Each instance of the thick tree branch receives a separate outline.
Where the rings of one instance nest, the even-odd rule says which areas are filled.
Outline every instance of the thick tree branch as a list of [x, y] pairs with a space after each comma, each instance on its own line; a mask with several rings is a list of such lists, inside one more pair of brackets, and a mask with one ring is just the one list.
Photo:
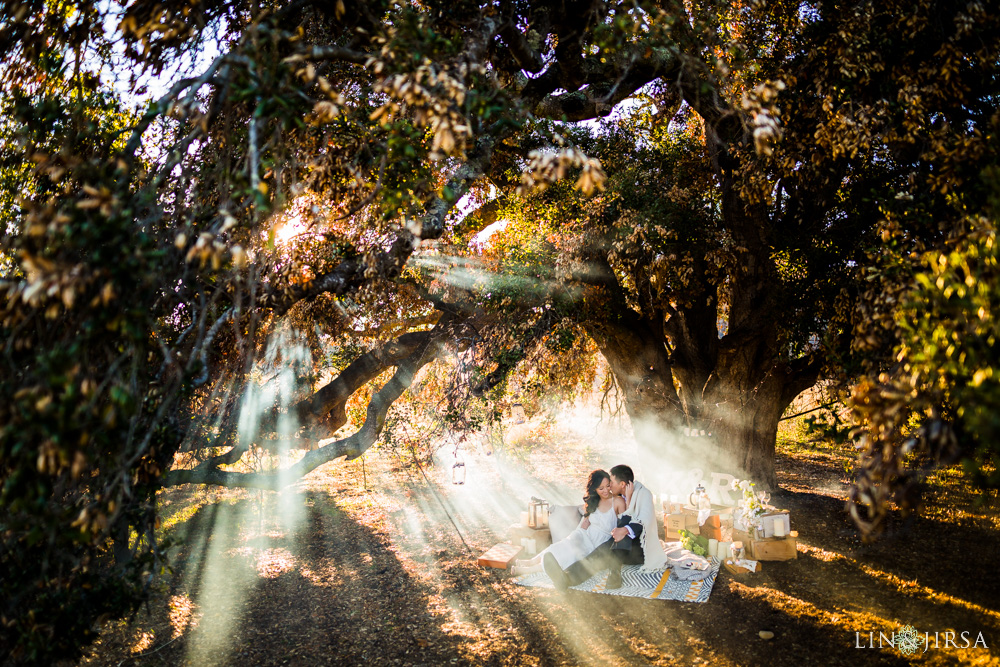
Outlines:
[[[347, 401], [356, 391], [390, 367], [395, 366], [411, 356], [431, 339], [432, 333], [427, 331], [406, 334], [357, 358], [332, 381], [318, 390], [314, 395], [292, 407], [291, 412], [300, 424], [317, 423], [326, 419], [327, 433], [332, 434], [347, 422], [345, 409]], [[278, 415], [274, 414], [261, 424], [262, 431], [273, 430]]]
[[497, 221], [499, 211], [502, 205], [501, 199], [497, 198], [486, 203], [478, 207], [467, 215], [455, 226], [453, 231], [457, 235], [472, 235], [480, 232], [490, 225]]
[[278, 490], [297, 481], [302, 477], [323, 464], [345, 456], [349, 459], [357, 458], [375, 443], [383, 428], [388, 410], [391, 406], [412, 383], [417, 371], [437, 357], [444, 349], [445, 343], [451, 332], [451, 317], [446, 315], [433, 331], [410, 335], [423, 337], [411, 353], [399, 362], [395, 374], [372, 398], [368, 406], [366, 420], [359, 430], [350, 436], [326, 445], [305, 454], [301, 460], [286, 469], [257, 473], [243, 473], [221, 470], [216, 467], [202, 465], [190, 470], [173, 470], [163, 477], [163, 486], [172, 486], [189, 483], [210, 484], [232, 487]]
[[815, 384], [822, 369], [824, 355], [818, 352], [814, 352], [798, 358], [790, 362], [786, 371], [786, 378], [782, 389], [781, 398], [782, 404], [789, 404], [799, 394]]
[[[640, 402], [648, 409], [663, 415], [682, 413], [681, 402], [676, 390], [671, 381], [671, 364], [666, 346], [662, 338], [653, 333], [646, 322], [630, 309], [623, 309], [617, 317], [600, 322], [585, 322], [584, 326], [606, 359], [619, 384], [625, 391], [625, 398], [627, 406], [633, 406]], [[640, 394], [644, 395], [642, 401], [636, 400]], [[633, 417], [639, 416], [630, 412]]]
[[506, 22], [500, 29], [499, 33], [519, 68], [532, 73], [540, 72], [544, 66], [541, 55], [530, 46], [524, 36], [512, 22]]

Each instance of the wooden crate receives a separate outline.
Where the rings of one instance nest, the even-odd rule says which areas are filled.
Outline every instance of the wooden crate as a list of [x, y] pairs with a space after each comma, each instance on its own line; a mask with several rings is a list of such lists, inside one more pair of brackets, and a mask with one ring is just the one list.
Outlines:
[[763, 567], [759, 562], [755, 572], [738, 565], [731, 559], [728, 559], [723, 562], [723, 566], [727, 571], [736, 576], [741, 576], [749, 574], [759, 573]]
[[700, 527], [699, 532], [701, 536], [720, 541], [726, 541], [723, 536], [723, 529], [720, 527], [710, 525], [710, 522], [706, 521], [706, 523]]
[[796, 537], [791, 535], [781, 538], [768, 538], [751, 540], [752, 558], [761, 561], [785, 561], [797, 558]]
[[499, 543], [491, 548], [477, 559], [478, 566], [489, 567], [501, 569], [507, 569], [510, 565], [521, 553], [524, 549], [519, 545], [515, 545], [508, 543]]
[[761, 538], [751, 537], [748, 533], [741, 531], [734, 531], [734, 540], [743, 541], [746, 559], [762, 561], [783, 561], [797, 558], [797, 551], [796, 547], [798, 534], [796, 531], [791, 531], [790, 535], [782, 538]]
[[545, 549], [552, 543], [551, 534], [549, 528], [536, 529], [532, 529], [522, 524], [512, 524], [509, 530], [511, 544], [524, 547], [528, 555], [534, 555]]
[[680, 514], [665, 514], [663, 523], [664, 529], [665, 540], [672, 541], [680, 540], [679, 531], [682, 529], [697, 533], [698, 530], [697, 517], [688, 513], [682, 513]]

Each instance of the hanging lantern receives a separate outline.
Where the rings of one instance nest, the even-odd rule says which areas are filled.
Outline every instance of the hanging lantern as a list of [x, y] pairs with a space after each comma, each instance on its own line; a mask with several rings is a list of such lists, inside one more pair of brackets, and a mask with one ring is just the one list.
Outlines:
[[523, 405], [519, 403], [515, 403], [512, 407], [512, 416], [515, 424], [522, 424], [527, 421], [526, 414]]
[[529, 503], [528, 520], [528, 527], [534, 529], [539, 529], [548, 527], [549, 503], [542, 499], [532, 497]]
[[466, 465], [456, 449], [455, 456], [456, 459], [452, 468], [452, 482], [456, 485], [464, 485], [466, 478]]

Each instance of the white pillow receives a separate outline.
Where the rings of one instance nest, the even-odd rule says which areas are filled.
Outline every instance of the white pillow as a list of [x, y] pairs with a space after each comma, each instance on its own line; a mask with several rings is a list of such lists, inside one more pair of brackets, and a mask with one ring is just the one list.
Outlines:
[[553, 543], [557, 542], [567, 537], [579, 524], [582, 519], [579, 513], [579, 505], [552, 505], [549, 509], [549, 527], [551, 538]]

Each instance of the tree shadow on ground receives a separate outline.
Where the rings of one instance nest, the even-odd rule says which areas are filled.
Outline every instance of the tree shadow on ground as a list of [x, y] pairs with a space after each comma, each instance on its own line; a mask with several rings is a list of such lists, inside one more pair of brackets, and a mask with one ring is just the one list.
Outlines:
[[238, 640], [225, 664], [333, 664], [357, 664], [369, 661], [400, 664], [415, 663], [443, 664], [460, 659], [459, 639], [442, 631], [442, 619], [430, 613], [434, 591], [410, 574], [392, 550], [386, 536], [374, 532], [345, 514], [328, 494], [306, 493], [307, 518], [300, 535], [289, 547], [292, 562], [281, 573], [259, 579], [248, 595], [233, 633]]
[[[754, 664], [797, 665], [817, 655], [840, 656], [823, 664], [857, 664], [854, 630], [826, 623], [817, 609], [806, 601], [798, 601], [794, 611], [767, 598], [766, 579], [759, 579], [761, 594], [753, 593], [755, 586], [740, 585], [721, 574], [709, 603], [695, 604], [672, 601], [653, 601], [569, 591], [563, 594], [549, 590], [517, 586], [505, 571], [474, 568], [467, 559], [449, 564], [445, 578], [453, 583], [464, 582], [464, 586], [449, 586], [449, 603], [456, 608], [474, 607], [488, 598], [492, 613], [467, 619], [475, 625], [499, 618], [509, 624], [506, 631], [524, 640], [518, 651], [522, 661], [544, 664], [608, 664], [610, 660], [625, 664], [695, 664], [700, 661], [716, 664]], [[449, 488], [418, 484], [408, 487], [410, 506], [420, 511], [420, 523], [432, 534], [431, 526], [443, 522], [435, 510], [440, 495], [444, 506], [477, 517], [485, 516], [490, 494], [481, 489], [467, 497]], [[502, 536], [505, 526], [466, 535], [471, 543], [486, 544]], [[495, 645], [492, 651], [477, 656], [476, 664], [522, 664], [505, 660]], [[903, 658], [874, 650], [867, 660], [877, 657], [885, 664], [909, 664]], [[777, 641], [765, 642], [756, 635], [760, 629], [770, 629], [778, 634]], [[439, 543], [447, 543], [446, 528], [434, 534]], [[549, 645], [548, 656], [539, 651]], [[804, 608], [814, 613], [798, 615]]]
[[[296, 534], [289, 533], [245, 539], [241, 536], [252, 504], [249, 500], [233, 504], [215, 503], [201, 508], [185, 525], [186, 546], [177, 560], [168, 593], [150, 604], [123, 639], [152, 635], [143, 643], [158, 650], [144, 655], [143, 665], [358, 664], [368, 659], [390, 664], [447, 664], [461, 660], [458, 637], [443, 632], [441, 616], [431, 613], [433, 591], [405, 570], [385, 538], [353, 520], [326, 494], [310, 492], [303, 494], [305, 515]], [[191, 623], [171, 642], [177, 626], [169, 622], [178, 594], [195, 602], [204, 614], [196, 623]], [[129, 652], [126, 641], [119, 641], [118, 659]], [[106, 664], [99, 656], [87, 663]]]
[[[508, 536], [508, 527], [527, 503], [526, 490], [555, 488], [534, 480], [534, 470], [519, 470], [517, 486], [472, 475], [466, 485], [451, 485], [449, 469], [441, 468], [407, 474], [368, 462], [372, 489], [361, 489], [351, 465], [333, 466], [306, 481], [310, 491], [296, 491], [302, 516], [278, 518], [263, 530], [247, 530], [256, 517], [254, 501], [206, 505], [184, 524], [184, 551], [167, 589], [150, 604], [150, 614], [99, 650], [90, 664], [118, 664], [145, 631], [142, 665], [348, 664], [603, 665], [609, 664], [724, 665], [957, 664], [980, 655], [934, 649], [907, 659], [892, 647], [867, 649], [868, 632], [890, 634], [902, 623], [912, 623], [920, 631], [983, 630], [989, 638], [1000, 636], [996, 614], [982, 609], [985, 594], [973, 582], [945, 579], [943, 584], [901, 546], [878, 553], [862, 550], [839, 498], [819, 493], [787, 492], [775, 500], [791, 510], [801, 543], [797, 560], [765, 564], [762, 573], [738, 579], [721, 572], [707, 604], [658, 601], [522, 587], [505, 571], [477, 567], [476, 555]], [[928, 552], [910, 546], [915, 558], [948, 554], [950, 545], [942, 541]], [[179, 620], [185, 598], [197, 604], [201, 619]], [[771, 641], [757, 637], [760, 629], [776, 633]], [[938, 531], [933, 520], [915, 530]]]
[[[558, 641], [576, 664], [599, 664], [606, 660], [624, 660], [626, 664], [663, 663], [691, 664], [707, 655], [714, 664], [800, 664], [821, 657], [822, 664], [853, 664], [857, 662], [905, 665], [918, 658], [923, 663], [950, 664], [966, 660], [969, 656], [933, 650], [909, 659], [887, 644], [881, 649], [857, 649], [870, 644], [869, 633], [890, 635], [904, 624], [914, 624], [922, 633], [957, 628], [999, 636], [997, 617], [988, 611], [989, 585], [978, 589], [978, 579], [965, 577], [942, 578], [926, 566], [922, 553], [947, 560], [956, 553], [945, 539], [929, 549], [919, 530], [935, 534], [938, 521], [918, 521], [918, 535], [894, 540], [912, 540], [906, 548], [875, 547], [889, 551], [883, 555], [863, 549], [856, 529], [844, 509], [844, 499], [821, 493], [784, 492], [775, 501], [792, 511], [794, 528], [799, 529], [801, 546], [796, 561], [764, 563], [763, 572], [739, 582], [722, 572], [709, 602], [705, 605], [663, 601], [645, 601], [569, 591], [564, 597], [534, 588], [527, 596], [509, 589], [503, 597], [525, 608], [540, 610], [546, 621], [544, 634]], [[448, 507], [482, 518], [487, 514], [480, 506], [490, 494], [480, 488], [475, 498], [462, 502], [452, 493]], [[484, 545], [506, 538], [506, 525], [493, 525], [491, 530], [479, 530], [470, 541]], [[774, 631], [778, 638], [769, 642], [757, 637], [760, 630]], [[992, 535], [973, 530], [968, 534], [985, 540]], [[526, 484], [534, 486], [530, 472], [522, 472]], [[434, 524], [433, 517], [423, 516], [424, 525]], [[493, 573], [494, 580], [504, 580], [505, 573]], [[611, 635], [601, 636], [601, 628], [611, 628]], [[959, 534], [951, 525], [943, 532]], [[517, 498], [521, 508], [527, 499]]]
[[[605, 628], [614, 639], [619, 659], [626, 664], [714, 664], [792, 666], [807, 664], [842, 665], [870, 664], [877, 657], [879, 664], [896, 665], [910, 664], [906, 659], [885, 651], [872, 651], [866, 656], [853, 651], [855, 633], [832, 627], [820, 618], [801, 612], [793, 615], [764, 595], [754, 593], [755, 586], [742, 586], [721, 574], [710, 601], [703, 604], [644, 600], [568, 591], [564, 605], [591, 623], [595, 632]], [[771, 631], [776, 636], [771, 640], [762, 640], [758, 634], [761, 630]]]
[[[983, 527], [982, 523], [969, 520], [959, 523], [921, 516], [902, 521], [897, 515], [889, 532], [871, 544], [863, 544], [857, 529], [846, 510], [843, 499], [807, 492], [785, 492], [779, 501], [790, 510], [801, 543], [834, 554], [834, 563], [842, 556], [857, 571], [867, 570], [864, 577], [873, 586], [881, 586], [881, 593], [904, 591], [906, 601], [921, 599], [921, 588], [954, 598], [956, 604], [965, 603], [992, 610], [1000, 596], [1000, 579], [997, 569], [989, 566], [1000, 543], [1000, 537], [995, 530]], [[934, 605], [949, 604], [938, 598]], [[917, 582], [916, 587], [905, 582]]]

